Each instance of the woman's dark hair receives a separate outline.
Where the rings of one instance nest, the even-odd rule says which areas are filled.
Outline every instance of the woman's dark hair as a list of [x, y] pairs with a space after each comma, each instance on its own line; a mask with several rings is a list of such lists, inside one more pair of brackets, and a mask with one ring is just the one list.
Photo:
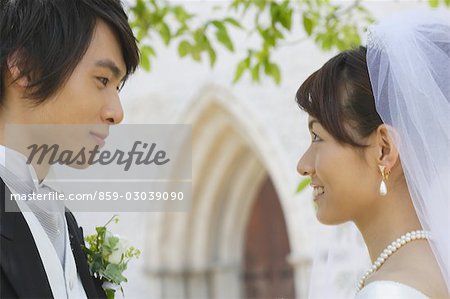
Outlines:
[[307, 78], [297, 91], [296, 100], [300, 108], [319, 121], [322, 126], [341, 144], [349, 144], [358, 148], [364, 148], [368, 146], [360, 143], [356, 140], [367, 137], [383, 123], [375, 108], [375, 103], [366, 62], [366, 47], [361, 47], [340, 53], [325, 63], [322, 67]]
[[126, 80], [130, 74], [134, 72], [139, 62], [139, 52], [134, 35], [128, 23], [128, 19], [119, 0], [0, 0], [0, 65], [1, 69], [0, 96], [0, 106], [4, 100], [2, 95], [5, 91], [4, 72], [7, 68], [7, 62], [11, 55], [15, 55], [17, 65], [21, 72], [21, 78], [27, 77], [30, 81], [25, 94], [39, 104], [52, 95], [65, 83], [81, 60], [90, 44], [97, 21], [102, 19], [115, 34], [121, 48], [126, 67]]

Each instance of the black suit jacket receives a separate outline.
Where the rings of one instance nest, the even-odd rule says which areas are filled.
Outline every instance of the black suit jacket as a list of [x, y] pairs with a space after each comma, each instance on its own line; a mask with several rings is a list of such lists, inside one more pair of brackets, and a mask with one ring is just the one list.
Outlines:
[[[5, 198], [9, 198], [10, 190], [5, 186], [4, 182], [0, 178], [0, 263], [1, 267], [0, 278], [0, 298], [53, 298], [52, 293], [45, 270], [31, 232], [25, 219], [21, 212], [5, 212]], [[101, 287], [101, 282], [90, 275], [86, 257], [80, 246], [84, 243], [83, 231], [78, 225], [72, 213], [67, 208], [65, 214], [67, 220], [70, 242], [76, 265], [83, 286], [88, 298], [107, 298]]]

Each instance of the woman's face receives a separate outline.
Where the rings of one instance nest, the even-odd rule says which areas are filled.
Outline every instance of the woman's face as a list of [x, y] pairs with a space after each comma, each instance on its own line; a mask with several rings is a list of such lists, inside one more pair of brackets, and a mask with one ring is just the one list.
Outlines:
[[340, 145], [321, 125], [315, 118], [309, 116], [308, 120], [312, 142], [307, 150], [298, 162], [297, 170], [302, 175], [307, 175], [311, 177], [311, 186], [320, 188], [314, 188], [313, 199], [317, 207], [317, 217], [320, 222], [324, 224], [338, 224], [353, 220], [362, 215], [363, 211], [367, 211], [371, 204], [377, 199], [379, 186], [381, 177], [374, 167], [370, 167], [366, 161], [362, 153], [356, 151], [356, 149], [350, 145]]

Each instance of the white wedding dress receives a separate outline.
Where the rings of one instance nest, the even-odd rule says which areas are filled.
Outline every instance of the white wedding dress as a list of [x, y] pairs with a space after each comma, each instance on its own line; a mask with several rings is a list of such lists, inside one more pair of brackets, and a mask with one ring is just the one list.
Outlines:
[[365, 286], [361, 291], [357, 293], [355, 299], [377, 299], [381, 298], [386, 299], [428, 299], [430, 298], [419, 291], [411, 287], [404, 284], [392, 281], [374, 281]]

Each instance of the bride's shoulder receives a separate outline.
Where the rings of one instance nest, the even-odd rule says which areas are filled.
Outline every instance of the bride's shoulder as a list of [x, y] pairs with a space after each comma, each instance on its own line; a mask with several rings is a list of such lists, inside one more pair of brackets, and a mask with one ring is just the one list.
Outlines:
[[384, 280], [377, 280], [379, 281], [374, 281], [368, 284], [357, 294], [355, 299], [367, 299], [386, 298], [409, 299], [428, 299], [430, 298], [418, 290], [412, 287], [399, 282]]
[[[389, 258], [380, 270], [371, 275], [366, 281], [366, 292], [378, 292], [380, 284], [388, 284], [389, 291], [394, 292], [401, 292], [402, 296], [398, 295], [397, 297], [391, 295], [392, 298], [410, 298], [406, 295], [402, 293], [416, 293], [416, 297], [411, 298], [428, 298], [427, 296], [434, 298], [449, 298], [449, 296], [446, 285], [432, 251], [427, 242], [413, 244], [416, 246], [406, 246], [402, 250], [397, 252]], [[382, 283], [377, 281], [389, 281]], [[361, 297], [365, 299], [370, 297]], [[376, 296], [369, 298], [377, 298]], [[420, 295], [423, 297], [418, 297]]]
[[406, 298], [422, 299], [429, 298], [448, 298], [442, 294], [446, 293], [445, 287], [445, 283], [439, 283], [440, 273], [433, 273], [436, 271], [419, 261], [416, 263], [397, 263], [397, 260], [393, 260], [391, 263], [387, 264], [385, 268], [380, 270], [369, 277], [366, 281], [366, 286], [360, 292], [362, 297], [356, 297], [361, 299], [370, 298], [397, 298], [401, 299]]

